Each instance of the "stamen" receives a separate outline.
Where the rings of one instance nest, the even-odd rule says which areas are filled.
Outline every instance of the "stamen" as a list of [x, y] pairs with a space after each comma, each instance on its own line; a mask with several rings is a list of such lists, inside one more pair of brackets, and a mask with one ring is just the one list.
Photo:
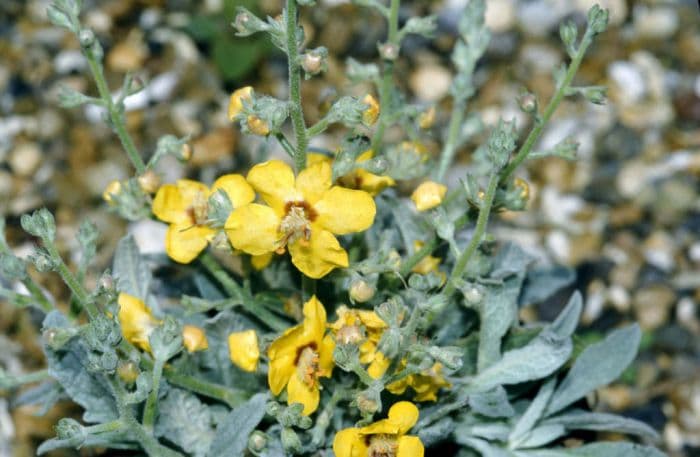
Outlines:
[[288, 244], [300, 240], [308, 242], [311, 236], [311, 222], [315, 219], [316, 215], [312, 208], [304, 201], [298, 202], [287, 202], [285, 209], [285, 215], [280, 224], [279, 230], [282, 234], [280, 241], [280, 246], [284, 246]]
[[316, 384], [319, 373], [319, 355], [313, 347], [309, 346], [305, 346], [301, 351], [298, 357], [297, 366], [297, 373], [299, 377], [309, 388], [313, 388]]
[[371, 457], [396, 457], [398, 446], [395, 435], [377, 434], [370, 437], [369, 443], [368, 456]]

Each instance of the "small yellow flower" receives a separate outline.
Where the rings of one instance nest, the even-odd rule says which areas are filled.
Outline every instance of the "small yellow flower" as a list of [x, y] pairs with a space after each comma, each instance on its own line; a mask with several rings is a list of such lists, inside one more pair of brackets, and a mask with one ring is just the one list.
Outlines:
[[170, 224], [166, 236], [166, 253], [174, 260], [181, 263], [189, 263], [201, 253], [213, 239], [216, 233], [215, 229], [208, 226], [208, 200], [211, 195], [221, 189], [227, 194], [234, 208], [240, 207], [253, 201], [255, 197], [255, 193], [242, 175], [230, 174], [220, 177], [216, 181], [210, 190], [206, 185], [192, 180], [178, 180], [176, 184], [167, 184], [160, 187], [153, 202], [152, 210], [157, 218]]
[[415, 190], [411, 196], [411, 199], [414, 203], [418, 211], [424, 211], [440, 205], [447, 191], [447, 187], [441, 184], [431, 181], [426, 181], [419, 185]]
[[244, 331], [231, 333], [228, 338], [228, 342], [231, 361], [240, 368], [245, 371], [252, 372], [256, 371], [260, 355], [257, 333], [253, 329]]
[[377, 350], [377, 346], [387, 325], [374, 311], [347, 308], [346, 306], [340, 306], [336, 311], [338, 319], [329, 326], [335, 333], [336, 341], [346, 344], [359, 344], [359, 361], [369, 365], [368, 372], [375, 380], [381, 377], [388, 367], [389, 361], [382, 353]]
[[151, 350], [149, 339], [151, 333], [161, 322], [153, 317], [150, 310], [143, 301], [136, 297], [122, 292], [118, 297], [118, 303], [120, 307], [118, 314], [118, 318], [122, 331], [123, 336], [127, 341], [144, 350], [150, 352]]
[[119, 194], [121, 190], [122, 186], [120, 182], [116, 180], [109, 182], [102, 195], [103, 200], [110, 205], [116, 204], [114, 196]]
[[419, 412], [416, 406], [409, 402], [403, 401], [394, 404], [389, 410], [387, 419], [380, 420], [368, 426], [360, 428], [349, 428], [339, 431], [334, 438], [333, 450], [336, 457], [372, 457], [376, 456], [389, 457], [424, 457], [424, 446], [418, 437], [405, 434], [417, 423]]
[[318, 407], [320, 396], [319, 377], [330, 377], [333, 369], [333, 352], [335, 344], [331, 335], [326, 333], [326, 312], [322, 304], [314, 296], [304, 304], [304, 319], [301, 324], [289, 329], [272, 343], [268, 350], [269, 363], [268, 380], [271, 391], [275, 395], [279, 395], [286, 386], [288, 404], [300, 403], [304, 406], [303, 415], [311, 415]]
[[[358, 168], [339, 178], [338, 181], [342, 186], [352, 189], [358, 189], [369, 193], [370, 195], [375, 196], [383, 190], [396, 184], [392, 177], [374, 174], [362, 168]], [[331, 164], [331, 158], [325, 155], [312, 153], [307, 155], [307, 163], [311, 165], [318, 162], [325, 161]], [[355, 162], [360, 165], [364, 162], [373, 158], [373, 152], [371, 149], [360, 154]]]
[[437, 400], [437, 392], [442, 388], [447, 388], [452, 387], [441, 374], [443, 366], [439, 363], [435, 363], [430, 369], [425, 370], [420, 373], [410, 375], [387, 386], [387, 390], [394, 394], [399, 395], [403, 394], [409, 386], [416, 392], [414, 401], [420, 402]]
[[208, 341], [204, 330], [199, 327], [191, 325], [185, 325], [182, 332], [183, 344], [187, 351], [191, 353], [208, 349]]
[[341, 235], [365, 230], [372, 225], [376, 211], [375, 203], [368, 193], [331, 185], [331, 166], [326, 162], [318, 162], [306, 168], [295, 178], [293, 171], [287, 164], [278, 160], [273, 160], [254, 166], [246, 178], [268, 205], [252, 203], [234, 209], [226, 222], [225, 229], [231, 243], [236, 248], [252, 255], [261, 255], [273, 252], [283, 253], [286, 247], [290, 252], [293, 264], [307, 276], [315, 279], [323, 277], [335, 268], [348, 266], [348, 256], [334, 235]]
[[228, 111], [228, 116], [229, 120], [233, 121], [237, 116], [243, 112], [244, 106], [244, 102], [251, 102], [254, 92], [253, 88], [251, 86], [247, 86], [234, 91], [230, 97]]
[[380, 106], [378, 102], [371, 94], [367, 94], [363, 99], [362, 102], [369, 106], [363, 113], [362, 117], [362, 121], [364, 125], [369, 126], [373, 125], [377, 120], [379, 116], [380, 112]]

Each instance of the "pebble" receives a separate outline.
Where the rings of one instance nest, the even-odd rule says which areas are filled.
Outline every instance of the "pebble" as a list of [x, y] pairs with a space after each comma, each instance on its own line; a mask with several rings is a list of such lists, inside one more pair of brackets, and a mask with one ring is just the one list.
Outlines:
[[601, 315], [604, 309], [606, 292], [605, 291], [605, 284], [600, 280], [594, 280], [589, 285], [587, 289], [586, 298], [583, 312], [581, 318], [581, 322], [585, 325], [589, 325]]
[[129, 38], [127, 40], [120, 42], [111, 49], [107, 55], [106, 61], [107, 65], [112, 71], [124, 73], [141, 69], [145, 60], [148, 56], [148, 52], [140, 37]]
[[514, 25], [516, 21], [516, 15], [515, 0], [491, 0], [487, 2], [485, 17], [485, 24], [493, 33], [502, 33], [511, 29]]
[[37, 169], [40, 164], [42, 157], [42, 153], [37, 143], [19, 143], [10, 153], [8, 161], [13, 172], [19, 176], [24, 177], [30, 177]]
[[672, 37], [678, 29], [680, 23], [677, 10], [671, 7], [664, 6], [648, 7], [640, 5], [636, 5], [633, 10], [634, 30], [640, 38], [659, 40], [668, 39]]
[[700, 334], [700, 322], [697, 311], [697, 303], [690, 297], [683, 297], [678, 302], [676, 309], [676, 320], [680, 326], [684, 327], [692, 332], [696, 335]]
[[669, 315], [670, 309], [676, 298], [675, 292], [667, 286], [658, 284], [641, 288], [634, 293], [633, 300], [633, 305], [637, 319], [642, 329], [647, 330], [653, 330], [660, 327], [667, 322]]
[[420, 67], [410, 75], [409, 86], [418, 99], [423, 102], [437, 102], [447, 95], [452, 81], [452, 73], [446, 68], [437, 64], [430, 64]]
[[661, 231], [654, 231], [644, 242], [642, 248], [646, 261], [657, 268], [667, 272], [671, 271], [675, 265], [674, 256], [674, 242], [668, 233]]
[[615, 284], [608, 288], [607, 295], [608, 300], [618, 312], [625, 313], [629, 311], [631, 303], [631, 298], [629, 292], [623, 287], [619, 285]]

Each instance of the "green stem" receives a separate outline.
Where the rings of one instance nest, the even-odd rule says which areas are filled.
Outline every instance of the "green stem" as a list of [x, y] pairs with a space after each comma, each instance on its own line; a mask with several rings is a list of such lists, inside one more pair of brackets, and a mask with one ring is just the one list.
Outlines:
[[125, 427], [124, 421], [119, 419], [116, 420], [91, 426], [85, 427], [85, 431], [89, 434], [94, 435], [96, 434], [112, 432], [120, 430]]
[[541, 135], [544, 128], [564, 97], [577, 71], [588, 48], [592, 42], [592, 36], [588, 29], [582, 40], [577, 52], [568, 68], [564, 79], [558, 88], [555, 94], [546, 107], [542, 116], [536, 120], [534, 128], [530, 132], [516, 155], [507, 166], [500, 174], [500, 182], [504, 183], [508, 178], [529, 155], [534, 145]]
[[280, 132], [275, 135], [275, 137], [283, 148], [291, 158], [295, 158], [295, 151], [294, 147], [284, 135], [284, 134]]
[[173, 385], [184, 388], [210, 398], [218, 400], [226, 404], [231, 407], [235, 407], [245, 401], [249, 397], [244, 392], [231, 389], [221, 385], [209, 382], [199, 378], [182, 374], [171, 368], [165, 367], [163, 373], [166, 379]]
[[315, 124], [308, 128], [306, 133], [309, 138], [311, 138], [325, 131], [328, 127], [330, 123], [328, 119], [324, 117]]
[[296, 151], [294, 157], [295, 168], [298, 173], [306, 167], [306, 156], [308, 141], [305, 122], [303, 113], [300, 88], [301, 82], [301, 77], [299, 59], [299, 49], [297, 39], [297, 0], [286, 0], [286, 31], [288, 63], [288, 79], [290, 98], [290, 112], [293, 126], [296, 138]]
[[31, 278], [27, 277], [26, 279], [22, 280], [22, 282], [34, 298], [39, 302], [39, 305], [44, 312], [48, 313], [54, 309], [53, 305], [47, 300], [43, 292], [37, 284]]
[[466, 108], [466, 98], [455, 98], [453, 105], [447, 138], [442, 151], [438, 169], [435, 177], [437, 182], [442, 182], [446, 174], [454, 159], [454, 156], [457, 149], [460, 131], [464, 117], [464, 112]]
[[[392, 115], [389, 108], [393, 105], [390, 100], [394, 76], [394, 62], [390, 60], [385, 60], [383, 64], [382, 73], [382, 80], [379, 88], [380, 108], [381, 106], [376, 130], [372, 138], [371, 147], [375, 154], [377, 155], [379, 146], [383, 138], [387, 123], [388, 118]], [[388, 34], [387, 43], [392, 44], [398, 47], [400, 42], [398, 23], [400, 4], [400, 0], [391, 0], [388, 18]]]
[[69, 288], [80, 306], [87, 311], [90, 318], [93, 318], [99, 314], [99, 311], [93, 302], [89, 299], [88, 294], [82, 285], [73, 274], [63, 260], [54, 243], [48, 239], [43, 239], [44, 245], [49, 254], [57, 263], [57, 271], [65, 283]]
[[124, 111], [123, 106], [117, 106], [114, 101], [108, 87], [103, 71], [102, 65], [93, 54], [90, 49], [84, 49], [84, 54], [88, 61], [91, 72], [101, 98], [108, 112], [113, 128], [130, 160], [139, 175], [146, 171], [146, 167], [133, 142], [131, 137], [126, 129]]
[[32, 297], [18, 293], [0, 286], [0, 297], [3, 297], [16, 306], [23, 307], [30, 306], [34, 304]]
[[224, 288], [227, 293], [233, 297], [239, 299], [242, 306], [251, 314], [267, 325], [271, 329], [277, 331], [282, 331], [289, 327], [289, 324], [284, 320], [258, 304], [240, 285], [223, 270], [217, 260], [209, 253], [206, 252], [200, 256], [200, 260], [204, 266]]
[[500, 174], [495, 172], [490, 178], [485, 196], [480, 208], [479, 215], [477, 219], [476, 227], [469, 244], [458, 259], [447, 282], [445, 289], [445, 295], [449, 296], [454, 292], [455, 288], [454, 282], [461, 277], [469, 261], [481, 242], [487, 227], [489, 217], [496, 191], [498, 187]]
[[156, 415], [157, 408], [157, 404], [160, 382], [163, 371], [165, 361], [156, 359], [152, 371], [152, 389], [147, 399], [143, 415], [143, 425], [148, 431], [152, 433]]

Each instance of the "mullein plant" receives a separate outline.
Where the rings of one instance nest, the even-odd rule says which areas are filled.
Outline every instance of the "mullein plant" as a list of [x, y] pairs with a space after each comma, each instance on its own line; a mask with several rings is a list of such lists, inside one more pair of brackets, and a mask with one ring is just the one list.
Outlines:
[[[234, 127], [278, 145], [290, 157], [257, 162], [247, 170], [230, 170], [210, 184], [187, 179], [161, 184], [156, 165], [167, 154], [186, 161], [192, 153], [186, 138], [163, 136], [146, 162], [126, 130], [124, 99], [144, 86], [129, 74], [115, 95], [107, 85], [102, 68], [103, 50], [95, 34], [79, 21], [79, 0], [55, 0], [47, 12], [52, 23], [75, 33], [97, 87], [96, 97], [64, 89], [59, 98], [64, 107], [99, 105], [136, 170], [133, 178], [108, 185], [103, 196], [109, 207], [131, 221], [150, 218], [169, 225], [162, 243], [169, 258], [144, 260], [130, 235], [119, 241], [110, 272], [90, 272], [98, 237], [95, 225], [84, 221], [77, 235], [82, 254], [73, 270], [58, 253], [54, 218], [46, 208], [21, 218], [21, 226], [39, 242], [32, 256], [19, 259], [0, 236], [2, 296], [17, 307], [33, 307], [45, 314], [42, 332], [48, 369], [14, 378], [0, 370], [0, 388], [14, 394], [13, 405], [39, 404], [45, 412], [59, 399], [68, 397], [83, 409], [82, 419], [62, 418], [55, 427], [56, 436], [38, 447], [41, 454], [57, 449], [91, 447], [136, 450], [155, 456], [259, 456], [418, 457], [426, 455], [549, 457], [580, 456], [658, 456], [655, 430], [635, 420], [589, 409], [584, 398], [617, 378], [636, 356], [641, 330], [635, 325], [624, 326], [574, 354], [572, 339], [581, 311], [581, 295], [574, 294], [553, 323], [521, 325], [518, 307], [547, 297], [568, 283], [554, 269], [532, 268], [534, 259], [514, 244], [499, 243], [486, 233], [492, 212], [524, 210], [529, 196], [528, 183], [514, 175], [527, 158], [572, 157], [576, 147], [567, 141], [549, 151], [533, 152], [541, 133], [563, 98], [577, 94], [594, 103], [603, 102], [604, 88], [572, 84], [586, 50], [607, 26], [608, 12], [594, 5], [584, 25], [568, 22], [559, 29], [570, 60], [555, 70], [555, 93], [541, 110], [535, 94], [524, 93], [519, 104], [532, 123], [525, 138], [519, 138], [513, 121], [499, 121], [472, 155], [472, 165], [456, 186], [444, 181], [458, 150], [483, 128], [476, 114], [466, 114], [467, 103], [477, 89], [473, 76], [476, 64], [487, 49], [490, 34], [484, 25], [484, 0], [470, 0], [461, 15], [452, 58], [456, 73], [450, 90], [451, 112], [446, 126], [437, 125], [436, 107], [412, 105], [396, 84], [395, 63], [401, 56], [402, 40], [411, 33], [430, 38], [437, 27], [434, 17], [415, 17], [399, 21], [400, 1], [355, 0], [387, 20], [387, 41], [378, 44], [379, 64], [347, 61], [348, 76], [372, 91], [360, 97], [340, 96], [315, 125], [305, 121], [300, 87], [303, 81], [326, 71], [327, 49], [306, 49], [304, 33], [298, 22], [299, 8], [314, 7], [314, 0], [287, 0], [281, 16], [262, 19], [241, 7], [232, 25], [239, 36], [263, 33], [288, 57], [288, 99], [280, 100], [244, 86], [230, 95], [228, 115]], [[57, 272], [71, 292], [70, 306], [57, 302], [28, 275], [29, 265], [40, 272]], [[331, 127], [344, 133], [332, 152], [313, 147], [314, 138]], [[581, 430], [625, 433], [627, 440], [584, 442], [592, 433], [566, 438]], [[441, 154], [433, 158], [420, 141], [429, 132], [443, 135]], [[154, 268], [162, 263], [178, 267], [178, 280], [153, 276]], [[385, 140], [387, 130], [406, 132], [406, 138], [394, 144]], [[239, 258], [243, 266], [234, 273], [223, 266], [226, 257]], [[100, 276], [94, 287], [85, 284], [88, 273]]]

